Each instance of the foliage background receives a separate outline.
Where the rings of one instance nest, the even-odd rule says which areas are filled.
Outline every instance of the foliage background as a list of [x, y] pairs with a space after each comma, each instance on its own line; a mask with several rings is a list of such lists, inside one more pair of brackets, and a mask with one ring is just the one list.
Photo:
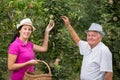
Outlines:
[[[8, 46], [11, 40], [11, 39], [16, 32], [16, 26], [19, 22], [22, 19], [28, 17], [32, 20], [34, 25], [37, 29], [32, 35], [30, 40], [36, 44], [40, 44], [41, 45], [43, 40], [45, 27], [46, 27], [48, 23], [51, 18], [51, 16], [53, 16], [52, 18], [55, 22], [56, 23], [55, 27], [51, 32], [50, 34], [49, 47], [48, 51], [45, 53], [36, 53], [36, 58], [39, 59], [44, 60], [50, 65], [52, 72], [53, 76], [53, 80], [79, 80], [80, 70], [82, 58], [79, 53], [78, 47], [75, 45], [70, 37], [69, 33], [60, 17], [60, 16], [65, 15], [67, 15], [70, 19], [71, 23], [73, 27], [81, 38], [82, 39], [86, 39], [85, 35], [84, 30], [88, 29], [88, 28], [92, 22], [96, 22], [101, 24], [103, 27], [106, 34], [106, 35], [103, 40], [104, 43], [109, 47], [113, 54], [113, 63], [114, 75], [113, 79], [116, 80], [120, 80], [120, 76], [119, 78], [120, 72], [120, 44], [119, 46], [120, 40], [120, 14], [120, 1], [118, 0], [0, 0], [0, 5], [1, 3], [0, 10], [0, 80], [7, 80], [9, 75], [10, 75], [10, 71], [7, 70], [7, 52]], [[43, 71], [47, 72], [47, 69], [42, 66], [43, 65], [38, 65], [38, 67], [40, 66]], [[56, 60], [60, 60], [57, 65]]]

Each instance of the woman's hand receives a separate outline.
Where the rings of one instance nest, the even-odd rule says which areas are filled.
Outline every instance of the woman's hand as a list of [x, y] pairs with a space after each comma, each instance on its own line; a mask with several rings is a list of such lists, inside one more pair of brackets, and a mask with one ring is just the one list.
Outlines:
[[48, 45], [49, 37], [49, 33], [54, 26], [55, 24], [53, 20], [50, 20], [48, 26], [47, 26], [45, 31], [44, 40], [42, 46], [36, 45], [34, 43], [33, 49], [34, 51], [39, 52], [46, 52], [48, 49]]
[[29, 65], [35, 65], [39, 63], [41, 61], [39, 60], [32, 60], [22, 63], [16, 63], [17, 56], [13, 54], [10, 54], [9, 52], [8, 57], [8, 69], [11, 70], [17, 70]]
[[36, 65], [41, 61], [39, 60], [31, 60], [27, 62], [29, 66], [30, 65]]
[[55, 25], [54, 20], [50, 20], [48, 26], [46, 27], [46, 31], [48, 32], [52, 31], [51, 30], [54, 26]]

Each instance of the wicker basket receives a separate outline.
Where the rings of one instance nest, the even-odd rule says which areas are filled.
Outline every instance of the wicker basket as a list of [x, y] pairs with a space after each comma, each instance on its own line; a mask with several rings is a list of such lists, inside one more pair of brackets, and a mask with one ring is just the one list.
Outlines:
[[25, 74], [23, 80], [52, 80], [52, 77], [51, 70], [49, 66], [46, 62], [41, 60], [40, 62], [44, 63], [48, 68], [49, 72], [50, 73], [43, 74], [39, 74], [35, 75], [30, 73], [31, 72], [25, 72]]

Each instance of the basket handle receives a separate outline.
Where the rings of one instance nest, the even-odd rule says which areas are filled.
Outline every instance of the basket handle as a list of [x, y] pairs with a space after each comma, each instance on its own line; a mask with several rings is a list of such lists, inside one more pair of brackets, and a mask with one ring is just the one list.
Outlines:
[[50, 76], [51, 74], [51, 70], [49, 66], [45, 61], [41, 60], [39, 61], [43, 63], [47, 66], [47, 67], [49, 71]]

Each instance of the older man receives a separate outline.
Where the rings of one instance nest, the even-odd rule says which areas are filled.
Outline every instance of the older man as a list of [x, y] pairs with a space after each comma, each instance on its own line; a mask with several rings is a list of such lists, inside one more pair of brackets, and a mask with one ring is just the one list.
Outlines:
[[75, 31], [72, 27], [68, 18], [69, 17], [64, 16], [60, 17], [62, 18], [65, 23], [65, 24], [69, 31], [74, 42], [78, 45], [80, 52], [81, 55], [83, 55], [83, 58], [81, 71], [80, 80], [112, 80], [112, 55], [108, 47], [102, 42], [101, 42], [103, 37], [105, 34], [102, 29], [102, 26], [96, 23], [92, 23], [89, 29], [85, 31], [87, 35], [87, 41], [85, 41], [81, 40]]

